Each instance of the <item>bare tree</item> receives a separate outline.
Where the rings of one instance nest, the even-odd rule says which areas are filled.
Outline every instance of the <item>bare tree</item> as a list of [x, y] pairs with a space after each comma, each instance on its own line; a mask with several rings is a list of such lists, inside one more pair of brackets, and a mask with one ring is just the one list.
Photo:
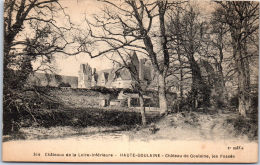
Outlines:
[[231, 72], [232, 72], [233, 67], [230, 69], [224, 73], [223, 65], [231, 66], [231, 64], [228, 59], [227, 55], [224, 53], [228, 54], [229, 53], [228, 49], [230, 49], [230, 40], [228, 34], [228, 28], [226, 24], [222, 22], [219, 22], [219, 18], [217, 12], [212, 13], [211, 21], [209, 22], [210, 26], [210, 37], [211, 35], [208, 45], [209, 43], [209, 52], [207, 55], [208, 58], [213, 59], [212, 63], [214, 64], [217, 75], [216, 84], [218, 85], [217, 89], [219, 97], [222, 103], [228, 104], [227, 103], [228, 99], [228, 95], [226, 87], [226, 83], [227, 79], [225, 74]]
[[73, 35], [72, 30], [76, 31], [73, 27], [69, 17], [65, 12], [64, 8], [59, 4], [58, 0], [18, 0], [20, 1], [12, 0], [6, 0], [4, 10], [4, 70], [12, 69], [16, 67], [23, 58], [29, 59], [30, 58], [32, 62], [37, 59], [41, 59], [42, 64], [50, 63], [53, 55], [59, 53], [63, 53], [69, 55], [75, 55], [81, 52], [78, 50], [72, 52], [68, 49], [72, 47], [70, 46], [75, 46], [75, 42], [78, 42], [76, 37]]
[[[134, 51], [129, 51], [131, 52], [124, 50], [118, 50], [113, 54], [116, 55], [116, 58], [110, 57], [108, 57], [108, 59], [113, 61], [113, 63], [117, 63], [116, 64], [121, 67], [115, 68], [116, 70], [117, 68], [116, 72], [120, 72], [120, 70], [125, 69], [129, 72], [134, 82], [135, 83], [131, 84], [133, 89], [138, 93], [140, 106], [141, 109], [140, 109], [142, 120], [142, 125], [145, 126], [146, 126], [147, 122], [145, 113], [144, 96], [145, 89], [147, 88], [147, 84], [140, 78], [140, 68], [137, 68], [137, 67], [132, 57], [134, 55], [136, 55]], [[118, 56], [119, 58], [119, 59], [117, 58]], [[143, 61], [138, 61], [141, 62]]]
[[184, 98], [185, 79], [190, 79], [190, 71], [189, 62], [188, 62], [186, 57], [185, 56], [185, 52], [182, 46], [183, 42], [182, 41], [182, 35], [184, 35], [182, 28], [183, 28], [182, 20], [182, 16], [185, 11], [185, 9], [181, 6], [177, 7], [175, 8], [177, 9], [172, 10], [170, 14], [169, 15], [169, 22], [167, 25], [168, 32], [171, 37], [170, 48], [170, 52], [172, 55], [170, 59], [170, 66], [169, 75], [174, 75], [176, 80], [175, 84], [179, 84], [178, 87], [180, 91], [180, 99], [183, 100]]
[[[101, 0], [108, 6], [103, 9], [103, 13], [98, 16], [95, 16], [95, 23], [90, 23], [88, 20], [91, 35], [96, 41], [96, 43], [102, 43], [104, 49], [103, 50], [88, 52], [91, 57], [96, 57], [122, 49], [127, 49], [125, 50], [134, 49], [138, 53], [142, 54], [148, 58], [151, 62], [154, 70], [158, 75], [159, 101], [161, 112], [163, 113], [167, 112], [167, 107], [165, 79], [166, 78], [169, 66], [169, 60], [170, 56], [168, 50], [168, 45], [169, 39], [166, 33], [166, 14], [171, 7], [172, 7], [181, 2], [155, 1], [144, 1], [140, 0], [136, 1], [129, 0], [112, 2], [112, 1]], [[99, 32], [99, 35], [94, 32]]]
[[[20, 101], [24, 99], [22, 93], [29, 74], [33, 72], [32, 62], [39, 60], [42, 66], [36, 69], [52, 69], [48, 67], [52, 60], [53, 55], [57, 53], [64, 53], [70, 55], [75, 55], [81, 51], [72, 52], [67, 49], [70, 46], [74, 44], [74, 37], [69, 37], [70, 33], [73, 28], [68, 15], [66, 15], [63, 7], [59, 4], [58, 0], [6, 0], [4, 4], [4, 74], [4, 97], [3, 101], [4, 107], [4, 115], [6, 120], [4, 122], [4, 131], [12, 130], [9, 127], [12, 120], [18, 120], [20, 111], [24, 109], [30, 111], [25, 101]], [[58, 17], [62, 23], [56, 20]]]
[[239, 108], [238, 106], [239, 112], [242, 116], [246, 116], [246, 114], [250, 109], [251, 102], [250, 95], [251, 90], [250, 87], [250, 77], [249, 58], [253, 55], [249, 53], [248, 48], [249, 44], [248, 43], [251, 37], [254, 33], [258, 34], [259, 24], [258, 22], [259, 18], [259, 2], [239, 1], [235, 2], [234, 0], [229, 2], [217, 2], [219, 5], [217, 12], [219, 16], [219, 21], [224, 23], [228, 25], [233, 49], [233, 58], [235, 62], [235, 66], [237, 70], [238, 82]]
[[[187, 67], [184, 65], [187, 61], [191, 73], [191, 77], [192, 81], [191, 86], [191, 91], [190, 95], [192, 108], [197, 108], [198, 104], [199, 97], [202, 97], [202, 103], [209, 104], [209, 90], [206, 83], [204, 82], [198, 61], [201, 57], [203, 45], [205, 38], [205, 22], [199, 20], [199, 14], [191, 5], [187, 5], [187, 6], [183, 8], [179, 8], [178, 10], [172, 12], [170, 16], [169, 31], [172, 36], [172, 44], [176, 46], [174, 46], [178, 55], [178, 59], [182, 67], [181, 73], [183, 71], [183, 67]], [[183, 77], [183, 72], [182, 75]]]

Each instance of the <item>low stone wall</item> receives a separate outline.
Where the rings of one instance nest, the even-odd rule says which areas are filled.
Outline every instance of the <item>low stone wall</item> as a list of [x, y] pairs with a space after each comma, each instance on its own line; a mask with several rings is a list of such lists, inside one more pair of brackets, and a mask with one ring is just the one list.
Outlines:
[[[107, 100], [112, 100], [117, 99], [117, 97], [120, 91], [120, 89], [109, 89], [105, 90], [91, 89], [86, 89], [76, 88], [78, 89], [70, 88], [49, 87], [39, 87], [40, 89], [41, 90], [45, 92], [54, 99], [56, 100], [65, 106], [73, 107], [77, 108], [92, 107], [98, 107], [100, 106], [102, 101]], [[159, 107], [158, 98], [157, 92], [153, 91], [148, 91], [144, 93], [151, 98], [152, 103], [151, 107]], [[170, 106], [176, 98], [175, 94], [167, 94], [168, 105]]]
[[88, 89], [81, 89], [63, 88], [53, 88], [49, 91], [49, 95], [56, 99], [64, 105], [66, 106], [78, 108], [83, 107], [95, 107], [100, 105], [101, 100], [106, 99], [108, 99], [116, 96], [112, 96], [112, 94], [104, 94], [100, 92], [95, 91]]

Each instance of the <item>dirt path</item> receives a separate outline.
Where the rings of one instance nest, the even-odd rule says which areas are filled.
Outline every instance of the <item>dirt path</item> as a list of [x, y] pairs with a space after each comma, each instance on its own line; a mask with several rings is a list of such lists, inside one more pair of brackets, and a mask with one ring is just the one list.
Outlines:
[[200, 132], [201, 136], [205, 139], [209, 139], [216, 140], [231, 138], [233, 131], [231, 125], [230, 127], [226, 125], [225, 120], [233, 114], [224, 114], [220, 113], [222, 114], [208, 115], [203, 116], [204, 120], [201, 120], [200, 123]]

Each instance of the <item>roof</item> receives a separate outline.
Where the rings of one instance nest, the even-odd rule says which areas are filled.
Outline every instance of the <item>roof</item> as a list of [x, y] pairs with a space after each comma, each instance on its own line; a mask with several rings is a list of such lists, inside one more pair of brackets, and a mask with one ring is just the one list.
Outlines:
[[54, 74], [38, 72], [36, 72], [32, 74], [31, 73], [27, 80], [29, 84], [30, 83], [35, 85], [46, 86], [46, 85], [53, 86], [58, 86], [61, 82], [65, 83], [69, 83], [71, 86], [72, 87], [76, 88], [78, 85], [78, 77], [73, 76], [69, 76]]
[[118, 77], [119, 76], [122, 80], [132, 80], [133, 78], [129, 70], [125, 68], [123, 69], [121, 69], [115, 73], [119, 73]]
[[99, 78], [100, 77], [101, 77], [102, 74], [106, 74], [105, 75], [108, 80], [109, 81], [113, 81], [115, 79], [120, 77], [123, 80], [131, 80], [133, 79], [130, 72], [127, 70], [129, 69], [123, 68], [118, 70], [116, 69], [110, 69], [102, 70], [97, 72]]

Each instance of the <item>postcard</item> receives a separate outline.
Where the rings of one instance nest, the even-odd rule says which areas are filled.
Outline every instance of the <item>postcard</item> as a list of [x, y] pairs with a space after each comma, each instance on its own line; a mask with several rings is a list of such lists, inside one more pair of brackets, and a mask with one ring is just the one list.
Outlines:
[[6, 162], [118, 162], [181, 163], [258, 163], [258, 75], [259, 41], [259, 1], [223, 1], [143, 0], [5, 0], [4, 4], [3, 111], [2, 160]]

